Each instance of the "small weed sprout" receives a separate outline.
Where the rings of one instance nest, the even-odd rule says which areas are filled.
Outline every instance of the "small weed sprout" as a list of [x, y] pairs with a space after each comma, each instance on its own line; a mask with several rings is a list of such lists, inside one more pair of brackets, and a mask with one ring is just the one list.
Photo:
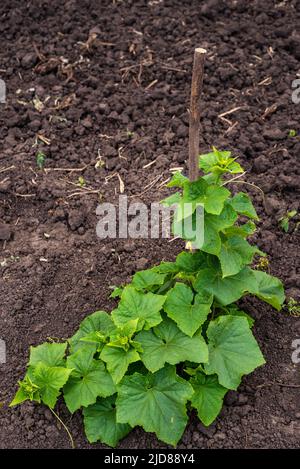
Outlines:
[[290, 297], [287, 302], [286, 306], [288, 311], [290, 315], [296, 317], [300, 317], [300, 303], [297, 301], [292, 297]]
[[279, 224], [283, 231], [287, 233], [289, 229], [289, 223], [291, 219], [295, 217], [298, 213], [296, 210], [293, 210], [289, 211], [282, 217], [278, 220], [279, 222]]

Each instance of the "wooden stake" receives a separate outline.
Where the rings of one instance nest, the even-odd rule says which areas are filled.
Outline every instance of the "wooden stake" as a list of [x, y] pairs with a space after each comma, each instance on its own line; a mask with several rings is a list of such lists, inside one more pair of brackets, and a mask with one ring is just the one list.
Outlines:
[[194, 57], [191, 92], [190, 110], [189, 121], [189, 179], [193, 181], [197, 180], [199, 173], [199, 164], [198, 160], [199, 152], [199, 140], [200, 118], [200, 100], [203, 81], [204, 63], [206, 52], [206, 50], [202, 48], [195, 48]]

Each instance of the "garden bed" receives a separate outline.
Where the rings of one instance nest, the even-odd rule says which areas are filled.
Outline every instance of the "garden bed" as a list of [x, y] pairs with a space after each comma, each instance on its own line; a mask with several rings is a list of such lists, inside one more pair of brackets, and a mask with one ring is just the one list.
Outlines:
[[[7, 83], [7, 104], [0, 104], [0, 172], [0, 204], [1, 230], [0, 337], [7, 342], [7, 364], [1, 365], [0, 402], [1, 448], [62, 448], [71, 446], [67, 436], [48, 409], [29, 403], [10, 410], [7, 405], [15, 393], [17, 381], [23, 377], [30, 345], [36, 345], [50, 337], [67, 338], [73, 334], [84, 316], [98, 309], [111, 310], [117, 303], [109, 298], [110, 286], [127, 282], [135, 271], [149, 267], [163, 260], [173, 260], [183, 246], [183, 242], [163, 240], [99, 240], [96, 235], [96, 209], [99, 199], [114, 202], [120, 190], [120, 178], [133, 201], [157, 202], [168, 194], [162, 184], [170, 175], [170, 168], [182, 167], [186, 173], [189, 98], [193, 50], [198, 45], [207, 49], [202, 105], [201, 151], [206, 152], [212, 146], [233, 151], [247, 171], [247, 181], [256, 184], [265, 192], [266, 202], [264, 208], [261, 193], [254, 188], [249, 189], [261, 220], [253, 240], [269, 256], [270, 272], [283, 280], [288, 295], [300, 300], [300, 280], [296, 270], [299, 235], [292, 220], [288, 234], [280, 228], [278, 220], [287, 210], [296, 209], [299, 186], [299, 105], [292, 103], [292, 82], [299, 71], [300, 38], [296, 33], [300, 12], [297, 2], [233, 2], [163, 1], [159, 2], [133, 1], [27, 2], [3, 0], [0, 8], [1, 26], [0, 77]], [[225, 399], [225, 406], [215, 424], [205, 429], [191, 413], [190, 423], [180, 443], [179, 448], [298, 448], [300, 434], [299, 369], [291, 360], [292, 343], [300, 334], [300, 320], [286, 311], [278, 312], [258, 300], [248, 298], [241, 301], [244, 307], [256, 320], [254, 332], [268, 363], [243, 380], [238, 393], [231, 391]], [[121, 448], [157, 448], [166, 446], [138, 427], [120, 443]], [[80, 415], [70, 416], [61, 403], [58, 413], [68, 426], [78, 448], [93, 447], [85, 442]], [[43, 170], [37, 167], [37, 153], [44, 152]]]

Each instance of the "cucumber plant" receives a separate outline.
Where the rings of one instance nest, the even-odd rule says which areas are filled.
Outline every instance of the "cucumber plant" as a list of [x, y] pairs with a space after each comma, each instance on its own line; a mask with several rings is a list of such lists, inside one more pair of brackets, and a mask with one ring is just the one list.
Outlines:
[[[182, 237], [193, 246], [193, 251], [182, 251], [173, 262], [164, 262], [150, 269], [137, 272], [133, 277], [131, 284], [115, 289], [111, 297], [119, 298], [118, 306], [110, 313], [97, 311], [84, 319], [76, 333], [67, 341], [60, 343], [46, 343], [31, 348], [27, 372], [10, 406], [29, 400], [46, 405], [53, 410], [61, 394], [70, 413], [82, 412], [86, 436], [90, 443], [99, 441], [113, 447], [136, 426], [141, 426], [147, 432], [154, 432], [161, 441], [175, 446], [184, 432], [188, 419], [187, 412], [194, 408], [202, 424], [208, 426], [215, 420], [221, 410], [224, 397], [228, 390], [237, 390], [243, 376], [266, 363], [252, 332], [254, 320], [238, 306], [238, 300], [248, 294], [253, 295], [280, 310], [284, 300], [284, 291], [281, 281], [267, 273], [250, 267], [256, 253], [262, 256], [262, 252], [247, 241], [247, 237], [254, 233], [257, 214], [249, 196], [242, 192], [232, 195], [227, 188], [228, 177], [244, 171], [228, 151], [214, 150], [200, 157], [200, 167], [204, 174], [192, 183], [180, 173], [174, 174], [168, 186], [178, 188], [178, 192], [162, 202], [167, 205], [176, 201], [178, 210], [182, 203], [189, 202], [195, 208], [198, 202], [204, 205], [204, 241], [198, 246], [198, 241], [182, 232]], [[174, 234], [179, 230], [175, 212], [173, 227]], [[195, 217], [196, 210], [188, 215]]]

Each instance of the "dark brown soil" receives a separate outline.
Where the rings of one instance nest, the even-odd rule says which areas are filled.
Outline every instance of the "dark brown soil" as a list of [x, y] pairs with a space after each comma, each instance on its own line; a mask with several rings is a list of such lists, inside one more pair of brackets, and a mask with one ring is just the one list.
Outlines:
[[[299, 77], [300, 37], [297, 29], [300, 19], [299, 1], [189, 0], [132, 1], [92, 0], [28, 0], [2, 0], [0, 8], [0, 77], [7, 83], [7, 104], [0, 104], [0, 274], [0, 336], [7, 344], [7, 364], [0, 366], [0, 426], [0, 448], [68, 448], [69, 440], [50, 412], [31, 403], [11, 410], [7, 405], [15, 392], [17, 381], [23, 377], [29, 348], [51, 337], [70, 337], [84, 316], [98, 309], [112, 309], [114, 301], [108, 299], [109, 286], [127, 281], [135, 270], [147, 267], [164, 259], [172, 260], [182, 247], [181, 242], [164, 240], [103, 241], [96, 237], [96, 207], [99, 199], [113, 201], [119, 192], [119, 174], [125, 185], [125, 192], [147, 202], [160, 200], [167, 192], [160, 185], [170, 176], [169, 167], [186, 167], [189, 96], [193, 50], [196, 45], [207, 48], [202, 115], [201, 151], [206, 151], [213, 144], [221, 149], [232, 149], [247, 170], [248, 181], [259, 185], [266, 193], [266, 211], [263, 206], [260, 192], [249, 187], [261, 219], [255, 241], [269, 256], [271, 273], [284, 280], [288, 295], [299, 299], [300, 279], [297, 270], [298, 234], [293, 221], [287, 234], [278, 227], [278, 218], [288, 209], [298, 208], [300, 138], [288, 136], [292, 128], [300, 135], [299, 106], [292, 102], [292, 81]], [[229, 392], [221, 415], [211, 427], [203, 428], [193, 414], [179, 448], [285, 448], [300, 447], [300, 389], [288, 385], [300, 383], [299, 365], [291, 363], [292, 341], [300, 337], [300, 318], [293, 317], [286, 311], [279, 313], [259, 301], [245, 299], [245, 307], [256, 319], [255, 332], [268, 363], [245, 379], [238, 393]], [[121, 448], [152, 448], [165, 447], [154, 436], [136, 428], [121, 444]], [[80, 414], [71, 417], [61, 403], [58, 411], [69, 427], [79, 448], [89, 447], [84, 438]], [[86, 185], [99, 193], [73, 195], [79, 175], [85, 179]], [[46, 154], [45, 171], [37, 169], [36, 158], [38, 150]], [[92, 30], [98, 34], [96, 42], [84, 46]], [[219, 115], [236, 107], [240, 108], [222, 119]], [[99, 155], [104, 165], [95, 168]], [[145, 187], [154, 181], [153, 186], [145, 192]]]

